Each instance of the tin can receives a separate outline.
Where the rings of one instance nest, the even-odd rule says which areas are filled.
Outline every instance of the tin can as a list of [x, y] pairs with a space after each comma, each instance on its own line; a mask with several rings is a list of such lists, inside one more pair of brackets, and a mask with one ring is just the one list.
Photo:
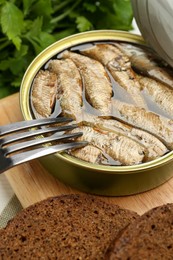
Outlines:
[[[109, 166], [92, 164], [78, 159], [71, 156], [66, 153], [58, 153], [44, 157], [39, 159], [41, 163], [48, 171], [62, 182], [82, 191], [94, 194], [110, 196], [120, 196], [134, 194], [146, 191], [155, 188], [166, 181], [173, 176], [173, 172], [172, 168], [173, 164], [173, 152], [169, 152], [169, 153], [159, 158], [149, 162], [138, 165], [128, 166]], [[131, 33], [111, 30], [99, 30], [97, 31], [93, 31], [77, 34], [63, 39], [53, 44], [47, 48], [36, 57], [28, 68], [23, 78], [20, 91], [20, 106], [25, 120], [29, 120], [33, 118], [30, 103], [30, 93], [33, 80], [35, 76], [43, 65], [47, 63], [50, 59], [62, 51], [66, 49], [80, 44], [103, 41], [124, 41], [130, 43], [136, 43], [146, 45], [142, 37]]]
[[159, 55], [161, 57], [169, 64], [173, 67], [173, 55], [172, 51], [173, 41], [173, 26], [169, 26], [173, 24], [173, 0], [142, 0], [144, 1], [138, 0], [131, 0], [134, 15], [139, 29], [143, 36], [145, 40]]

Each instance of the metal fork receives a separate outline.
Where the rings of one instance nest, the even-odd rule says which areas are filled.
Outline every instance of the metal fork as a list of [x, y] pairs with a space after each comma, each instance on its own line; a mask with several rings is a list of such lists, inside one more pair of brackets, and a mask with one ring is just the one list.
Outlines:
[[[72, 140], [60, 144], [48, 145], [42, 146], [38, 148], [36, 147], [33, 149], [34, 146], [52, 142], [53, 141], [61, 141], [67, 139], [73, 139], [78, 137], [82, 135], [82, 132], [72, 134], [64, 131], [75, 129], [77, 126], [76, 124], [64, 125], [59, 126], [55, 125], [51, 126], [52, 124], [63, 123], [67, 123], [73, 121], [68, 118], [62, 118], [57, 118], [36, 119], [27, 121], [23, 121], [3, 126], [0, 126], [0, 173], [4, 172], [10, 168], [25, 162], [44, 156], [57, 152], [81, 147], [85, 146], [88, 142], [79, 142]], [[26, 130], [30, 130], [30, 131], [16, 133], [17, 131]], [[33, 140], [25, 140], [26, 138], [30, 138], [34, 138]], [[46, 134], [53, 134], [50, 136], [42, 136]], [[35, 138], [33, 137], [39, 136], [41, 138]], [[37, 128], [41, 126], [43, 128]], [[50, 127], [45, 127], [48, 125]], [[24, 150], [27, 148], [27, 151]], [[19, 151], [19, 153], [15, 153]], [[23, 142], [17, 142], [22, 141]]]

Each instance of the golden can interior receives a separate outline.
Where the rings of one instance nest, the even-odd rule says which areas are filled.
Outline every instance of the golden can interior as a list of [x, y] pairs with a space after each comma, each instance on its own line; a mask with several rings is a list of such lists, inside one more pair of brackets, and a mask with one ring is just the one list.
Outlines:
[[95, 41], [89, 43], [73, 46], [58, 53], [43, 65], [39, 70], [33, 80], [30, 95], [30, 104], [32, 112], [35, 117], [63, 116], [73, 118], [73, 122], [78, 123], [78, 129], [72, 130], [72, 132], [79, 131], [83, 131], [83, 136], [77, 139], [88, 141], [88, 145], [82, 148], [68, 151], [70, 155], [85, 161], [95, 164], [121, 166], [136, 165], [148, 162], [161, 157], [173, 149], [173, 123], [172, 119], [173, 113], [173, 78], [172, 69], [149, 48], [138, 44], [129, 43], [122, 41]]

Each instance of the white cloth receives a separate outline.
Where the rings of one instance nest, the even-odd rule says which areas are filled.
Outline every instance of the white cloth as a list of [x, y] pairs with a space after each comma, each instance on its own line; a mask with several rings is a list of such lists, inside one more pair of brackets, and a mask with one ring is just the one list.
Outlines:
[[1, 174], [0, 177], [0, 215], [4, 209], [14, 194], [13, 190], [10, 185], [4, 174]]

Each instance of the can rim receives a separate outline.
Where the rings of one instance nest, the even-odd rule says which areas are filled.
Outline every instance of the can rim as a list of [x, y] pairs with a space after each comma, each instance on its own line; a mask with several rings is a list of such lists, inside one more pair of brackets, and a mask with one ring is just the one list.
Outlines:
[[[30, 88], [33, 79], [39, 70], [47, 61], [58, 53], [66, 48], [69, 48], [75, 45], [88, 42], [95, 41], [113, 40], [126, 41], [130, 43], [136, 43], [140, 44], [147, 45], [143, 39], [142, 36], [127, 32], [123, 31], [111, 30], [98, 30], [96, 31], [92, 31], [75, 34], [62, 39], [56, 42], [49, 46], [45, 49], [38, 55], [36, 57], [29, 66], [24, 75], [21, 83], [19, 99], [22, 114], [25, 120], [29, 120], [33, 118], [31, 112], [29, 104], [29, 100]], [[65, 153], [59, 153], [53, 154], [62, 160], [75, 165], [81, 167], [92, 170], [114, 174], [114, 173], [119, 174], [124, 173], [128, 174], [136, 172], [144, 171], [149, 169], [153, 169], [160, 166], [169, 163], [173, 158], [173, 151], [172, 151], [159, 158], [155, 159], [151, 161], [136, 165], [128, 166], [120, 166], [100, 165], [94, 164], [80, 160]]]

